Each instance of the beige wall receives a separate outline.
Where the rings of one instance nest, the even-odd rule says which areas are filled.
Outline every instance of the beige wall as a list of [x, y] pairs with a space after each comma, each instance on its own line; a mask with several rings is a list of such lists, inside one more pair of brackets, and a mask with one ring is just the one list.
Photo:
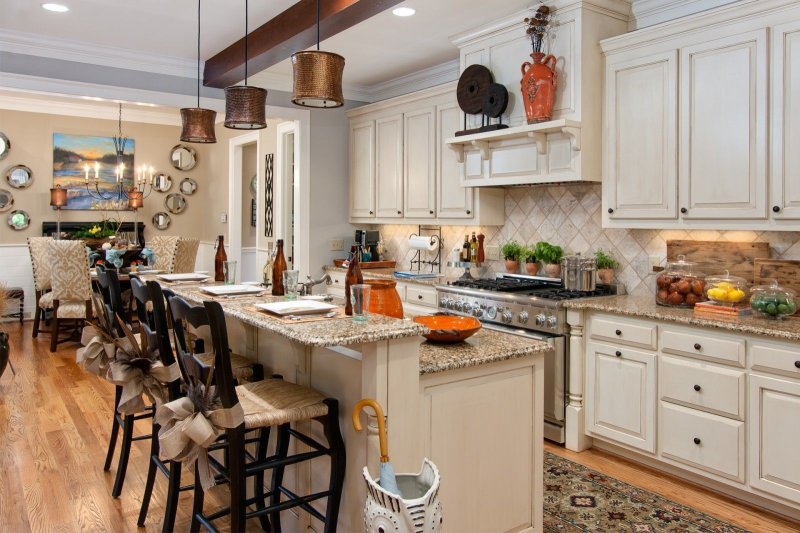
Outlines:
[[[257, 170], [258, 156], [256, 143], [243, 146], [242, 153], [242, 189], [241, 206], [242, 218], [241, 222], [242, 230], [242, 247], [256, 247], [256, 227], [251, 226], [251, 204], [253, 197], [250, 188], [250, 183]], [[259, 212], [263, 213], [263, 209]]]
[[[27, 237], [41, 235], [42, 221], [56, 221], [56, 214], [49, 206], [49, 190], [52, 186], [52, 136], [54, 132], [84, 135], [113, 136], [117, 131], [117, 121], [5, 110], [0, 109], [0, 129], [11, 141], [12, 148], [7, 157], [0, 162], [0, 171], [4, 172], [10, 166], [22, 164], [31, 168], [34, 178], [33, 185], [28, 189], [12, 191], [15, 201], [15, 208], [27, 211], [31, 216], [31, 225], [24, 231], [14, 231], [5, 222], [5, 215], [0, 221], [0, 244], [24, 243]], [[155, 125], [125, 121], [123, 112], [123, 134], [135, 140], [135, 165], [149, 164], [172, 175], [173, 181], [171, 192], [178, 192], [177, 185], [183, 177], [193, 177], [198, 183], [198, 191], [187, 199], [187, 209], [181, 214], [172, 216], [172, 224], [168, 230], [161, 232], [153, 229], [151, 218], [156, 211], [167, 211], [164, 205], [165, 193], [154, 192], [144, 201], [144, 208], [139, 211], [139, 221], [146, 225], [145, 240], [156, 234], [177, 234], [209, 240], [206, 231], [211, 193], [218, 183], [226, 183], [227, 170], [221, 174], [212, 172], [210, 152], [218, 145], [193, 145], [198, 152], [198, 165], [190, 172], [182, 172], [172, 167], [169, 161], [169, 151], [179, 140], [180, 130], [178, 126]], [[76, 211], [64, 210], [61, 221], [99, 221], [105, 213], [98, 211]], [[133, 211], [105, 212], [106, 217], [120, 218], [124, 221], [133, 221]], [[3, 178], [2, 187], [9, 188]], [[225, 129], [219, 125], [217, 130]]]

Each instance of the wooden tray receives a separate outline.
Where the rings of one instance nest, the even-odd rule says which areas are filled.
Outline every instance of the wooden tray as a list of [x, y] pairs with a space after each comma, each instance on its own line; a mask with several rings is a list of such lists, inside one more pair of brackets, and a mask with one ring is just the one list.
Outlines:
[[[396, 261], [379, 261], [359, 262], [359, 266], [362, 270], [367, 269], [371, 269], [396, 268]], [[334, 266], [344, 268], [346, 268], [346, 260], [334, 259]]]
[[726, 269], [733, 275], [741, 277], [749, 282], [754, 279], [754, 260], [759, 259], [769, 259], [770, 255], [769, 243], [750, 243], [717, 241], [667, 240], [667, 261], [677, 260], [677, 255], [685, 255], [687, 261], [697, 263], [696, 269], [707, 275], [723, 274]]

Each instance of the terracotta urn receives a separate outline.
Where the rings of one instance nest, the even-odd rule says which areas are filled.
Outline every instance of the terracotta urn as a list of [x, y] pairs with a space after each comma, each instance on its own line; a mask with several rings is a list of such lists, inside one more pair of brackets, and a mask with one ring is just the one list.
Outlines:
[[545, 264], [544, 269], [547, 277], [556, 278], [560, 278], [561, 274], [561, 265], [557, 263], [552, 264]]
[[525, 266], [527, 274], [533, 276], [537, 275], [540, 266], [538, 262], [526, 262]]
[[614, 279], [614, 270], [610, 268], [604, 269], [598, 269], [597, 274], [598, 281], [603, 284], [611, 284]]
[[518, 260], [510, 259], [505, 259], [505, 264], [506, 272], [509, 273], [518, 273], [519, 267], [519, 262]]
[[557, 59], [552, 55], [546, 55], [540, 52], [531, 53], [532, 62], [526, 62], [522, 64], [521, 69], [522, 74], [521, 85], [522, 96], [528, 124], [547, 121], [551, 120], [556, 88], [558, 83], [558, 75], [555, 68]]
[[370, 293], [369, 313], [377, 314], [402, 319], [404, 316], [402, 302], [396, 288], [396, 282], [391, 280], [364, 280], [364, 284], [371, 286]]

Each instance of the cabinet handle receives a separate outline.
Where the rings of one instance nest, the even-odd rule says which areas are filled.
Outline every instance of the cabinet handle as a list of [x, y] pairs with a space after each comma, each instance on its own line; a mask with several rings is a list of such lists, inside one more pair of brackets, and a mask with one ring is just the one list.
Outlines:
[[620, 351], [616, 351], [615, 354], [617, 357], [621, 357], [622, 356], [622, 352]]
[[697, 384], [696, 383], [693, 387], [693, 388], [696, 392], [700, 392], [701, 390], [701, 386]]
[[796, 361], [795, 361], [794, 365], [796, 368], [800, 368], [800, 360]]
[[699, 343], [695, 343], [694, 345], [694, 349], [698, 351], [699, 351], [703, 348], [702, 347]]
[[618, 329], [615, 332], [615, 333], [617, 336], [621, 336], [622, 335], [622, 331]]
[[607, 212], [610, 214], [613, 214], [614, 213], [614, 209], [612, 208], [608, 208]]
[[695, 436], [693, 440], [694, 444], [699, 445], [701, 444], [701, 439]]
[[776, 205], [772, 207], [772, 211], [775, 213], [777, 213], [781, 211], [781, 207]]
[[686, 214], [688, 211], [688, 209], [684, 207], [683, 206], [680, 210], [680, 211], [682, 214]]

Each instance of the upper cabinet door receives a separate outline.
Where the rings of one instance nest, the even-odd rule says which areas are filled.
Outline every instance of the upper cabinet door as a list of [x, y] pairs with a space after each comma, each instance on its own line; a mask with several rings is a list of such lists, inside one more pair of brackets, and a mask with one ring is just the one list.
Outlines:
[[462, 113], [456, 102], [437, 106], [436, 111], [437, 122], [436, 127], [436, 147], [437, 153], [436, 158], [437, 212], [439, 217], [448, 218], [459, 218], [470, 219], [474, 217], [473, 210], [473, 200], [474, 188], [461, 186], [461, 165], [458, 161], [456, 153], [446, 144], [445, 140], [454, 136], [462, 127]]
[[800, 21], [794, 21], [787, 24], [774, 27], [772, 34], [772, 127], [771, 147], [772, 210], [774, 218], [800, 219], [800, 136]]
[[368, 121], [351, 123], [350, 128], [350, 188], [351, 216], [361, 218], [375, 218], [375, 121]]
[[398, 114], [376, 120], [375, 124], [376, 132], [376, 164], [377, 198], [376, 212], [378, 218], [403, 218], [403, 114]]
[[606, 68], [606, 135], [605, 165], [606, 209], [610, 219], [677, 219], [677, 213], [677, 50], [618, 63], [609, 63]]
[[405, 216], [411, 218], [435, 218], [435, 158], [436, 154], [435, 119], [435, 108], [431, 106], [404, 114], [404, 140], [405, 148], [404, 161], [406, 178], [405, 189]]
[[681, 49], [680, 106], [680, 212], [684, 219], [766, 219], [766, 145], [768, 80], [767, 75], [767, 29], [744, 31], [729, 37]]

